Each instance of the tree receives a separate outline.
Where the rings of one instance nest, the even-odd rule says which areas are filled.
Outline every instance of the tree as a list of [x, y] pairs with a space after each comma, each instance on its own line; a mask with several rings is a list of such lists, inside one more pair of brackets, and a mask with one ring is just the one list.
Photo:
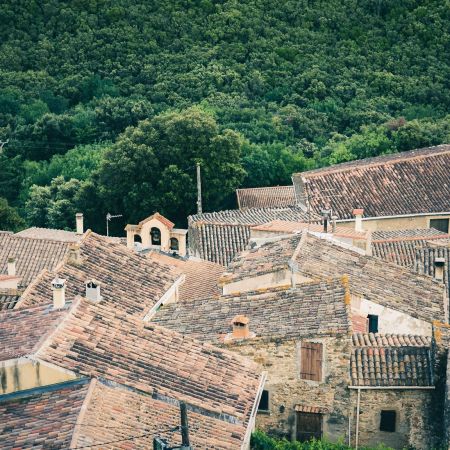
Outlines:
[[0, 230], [13, 231], [17, 231], [24, 226], [24, 222], [20, 216], [15, 208], [9, 206], [8, 201], [4, 198], [0, 198]]
[[140, 123], [137, 127], [129, 128], [106, 153], [98, 174], [98, 181], [100, 192], [108, 208], [125, 215], [128, 221], [136, 221], [157, 210], [178, 222], [184, 222], [187, 215], [195, 212], [196, 184], [196, 162], [201, 163], [204, 207], [206, 211], [220, 207], [225, 198], [242, 182], [245, 173], [240, 163], [242, 140], [238, 134], [230, 130], [220, 131], [215, 119], [201, 110], [195, 108], [177, 112], [165, 113]]

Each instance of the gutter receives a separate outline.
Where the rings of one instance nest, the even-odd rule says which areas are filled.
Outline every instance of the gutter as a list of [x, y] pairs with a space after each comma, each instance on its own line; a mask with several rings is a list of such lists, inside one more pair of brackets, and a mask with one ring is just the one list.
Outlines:
[[240, 450], [248, 450], [250, 447], [250, 441], [251, 435], [254, 429], [257, 410], [262, 394], [263, 389], [267, 378], [267, 372], [262, 372], [258, 389], [254, 404], [253, 404], [248, 424], [243, 443]]

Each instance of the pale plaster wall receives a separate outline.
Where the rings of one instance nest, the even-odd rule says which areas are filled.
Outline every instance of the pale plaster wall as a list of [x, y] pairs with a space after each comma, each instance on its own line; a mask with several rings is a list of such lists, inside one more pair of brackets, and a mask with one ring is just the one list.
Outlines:
[[151, 247], [151, 238], [150, 234], [151, 228], [155, 227], [159, 229], [161, 234], [161, 251], [169, 251], [170, 245], [170, 232], [168, 228], [162, 223], [156, 219], [152, 219], [142, 225], [140, 233], [143, 248]]
[[[370, 218], [362, 221], [363, 230], [375, 231], [380, 230], [387, 230], [385, 231], [393, 230], [410, 229], [429, 228], [431, 219], [437, 219], [450, 218], [450, 215], [442, 215], [403, 217], [399, 217], [387, 219], [379, 219], [375, 220]], [[353, 220], [348, 222], [339, 222], [339, 226], [354, 228], [356, 223]]]
[[34, 363], [28, 360], [19, 360], [0, 362], [0, 393], [4, 394], [62, 382], [75, 379], [76, 377], [68, 372], [54, 368], [38, 362]]
[[3, 289], [16, 289], [18, 288], [18, 284], [21, 279], [19, 278], [10, 278], [12, 279], [0, 280], [0, 288]]
[[352, 296], [351, 303], [352, 314], [354, 314], [365, 317], [370, 314], [377, 315], [378, 317], [378, 321], [379, 333], [411, 334], [415, 335], [432, 336], [432, 324], [422, 320], [414, 318], [409, 315], [387, 307], [382, 306], [373, 302], [358, 296]]

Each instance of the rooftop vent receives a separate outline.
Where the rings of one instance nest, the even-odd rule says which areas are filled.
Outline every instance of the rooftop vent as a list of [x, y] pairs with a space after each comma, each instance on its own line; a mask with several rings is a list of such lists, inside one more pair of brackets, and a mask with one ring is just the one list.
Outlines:
[[249, 320], [246, 316], [242, 315], [238, 315], [233, 318], [233, 319], [231, 323], [232, 325], [232, 337], [235, 339], [245, 339], [250, 337], [249, 324]]
[[86, 298], [90, 301], [95, 303], [99, 303], [102, 299], [100, 291], [100, 285], [97, 281], [93, 280], [89, 280], [85, 283], [86, 289]]
[[434, 260], [434, 267], [435, 271], [434, 276], [436, 280], [440, 281], [444, 281], [445, 258], [441, 257], [436, 257]]
[[7, 272], [9, 276], [16, 276], [16, 261], [14, 257], [10, 257], [8, 258], [7, 267]]
[[53, 306], [55, 309], [59, 309], [64, 307], [65, 305], [65, 281], [67, 280], [59, 278], [57, 274], [56, 276], [51, 283], [52, 284], [53, 294]]
[[364, 209], [360, 208], [356, 208], [352, 212], [355, 218], [355, 231], [363, 231], [362, 218], [364, 213]]
[[323, 232], [326, 233], [328, 232], [328, 225], [331, 219], [332, 215], [332, 210], [330, 209], [322, 209], [321, 212], [323, 228]]

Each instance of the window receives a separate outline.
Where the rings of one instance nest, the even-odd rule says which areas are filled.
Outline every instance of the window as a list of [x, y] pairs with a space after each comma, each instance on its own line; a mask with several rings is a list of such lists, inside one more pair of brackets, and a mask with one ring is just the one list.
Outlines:
[[305, 380], [322, 381], [322, 343], [302, 342], [301, 345], [300, 372], [300, 378]]
[[178, 251], [179, 249], [179, 242], [177, 238], [171, 238], [170, 241], [170, 249], [174, 251]]
[[434, 228], [445, 233], [448, 233], [449, 231], [449, 219], [430, 219], [430, 228]]
[[322, 415], [320, 414], [313, 413], [297, 412], [297, 423], [296, 438], [298, 441], [305, 442], [310, 440], [313, 438], [317, 439], [321, 439], [322, 435]]
[[368, 317], [368, 328], [369, 333], [378, 333], [378, 316], [369, 314]]
[[138, 243], [142, 243], [141, 236], [139, 234], [135, 234], [134, 236], [134, 240], [135, 244], [136, 242]]
[[151, 244], [154, 245], [161, 245], [161, 233], [159, 229], [155, 227], [152, 227], [150, 232], [151, 238]]
[[381, 411], [380, 422], [380, 431], [391, 432], [395, 432], [396, 428], [396, 411], [390, 410], [383, 410]]
[[268, 412], [269, 410], [269, 393], [267, 390], [263, 390], [259, 404], [258, 409], [259, 412]]

